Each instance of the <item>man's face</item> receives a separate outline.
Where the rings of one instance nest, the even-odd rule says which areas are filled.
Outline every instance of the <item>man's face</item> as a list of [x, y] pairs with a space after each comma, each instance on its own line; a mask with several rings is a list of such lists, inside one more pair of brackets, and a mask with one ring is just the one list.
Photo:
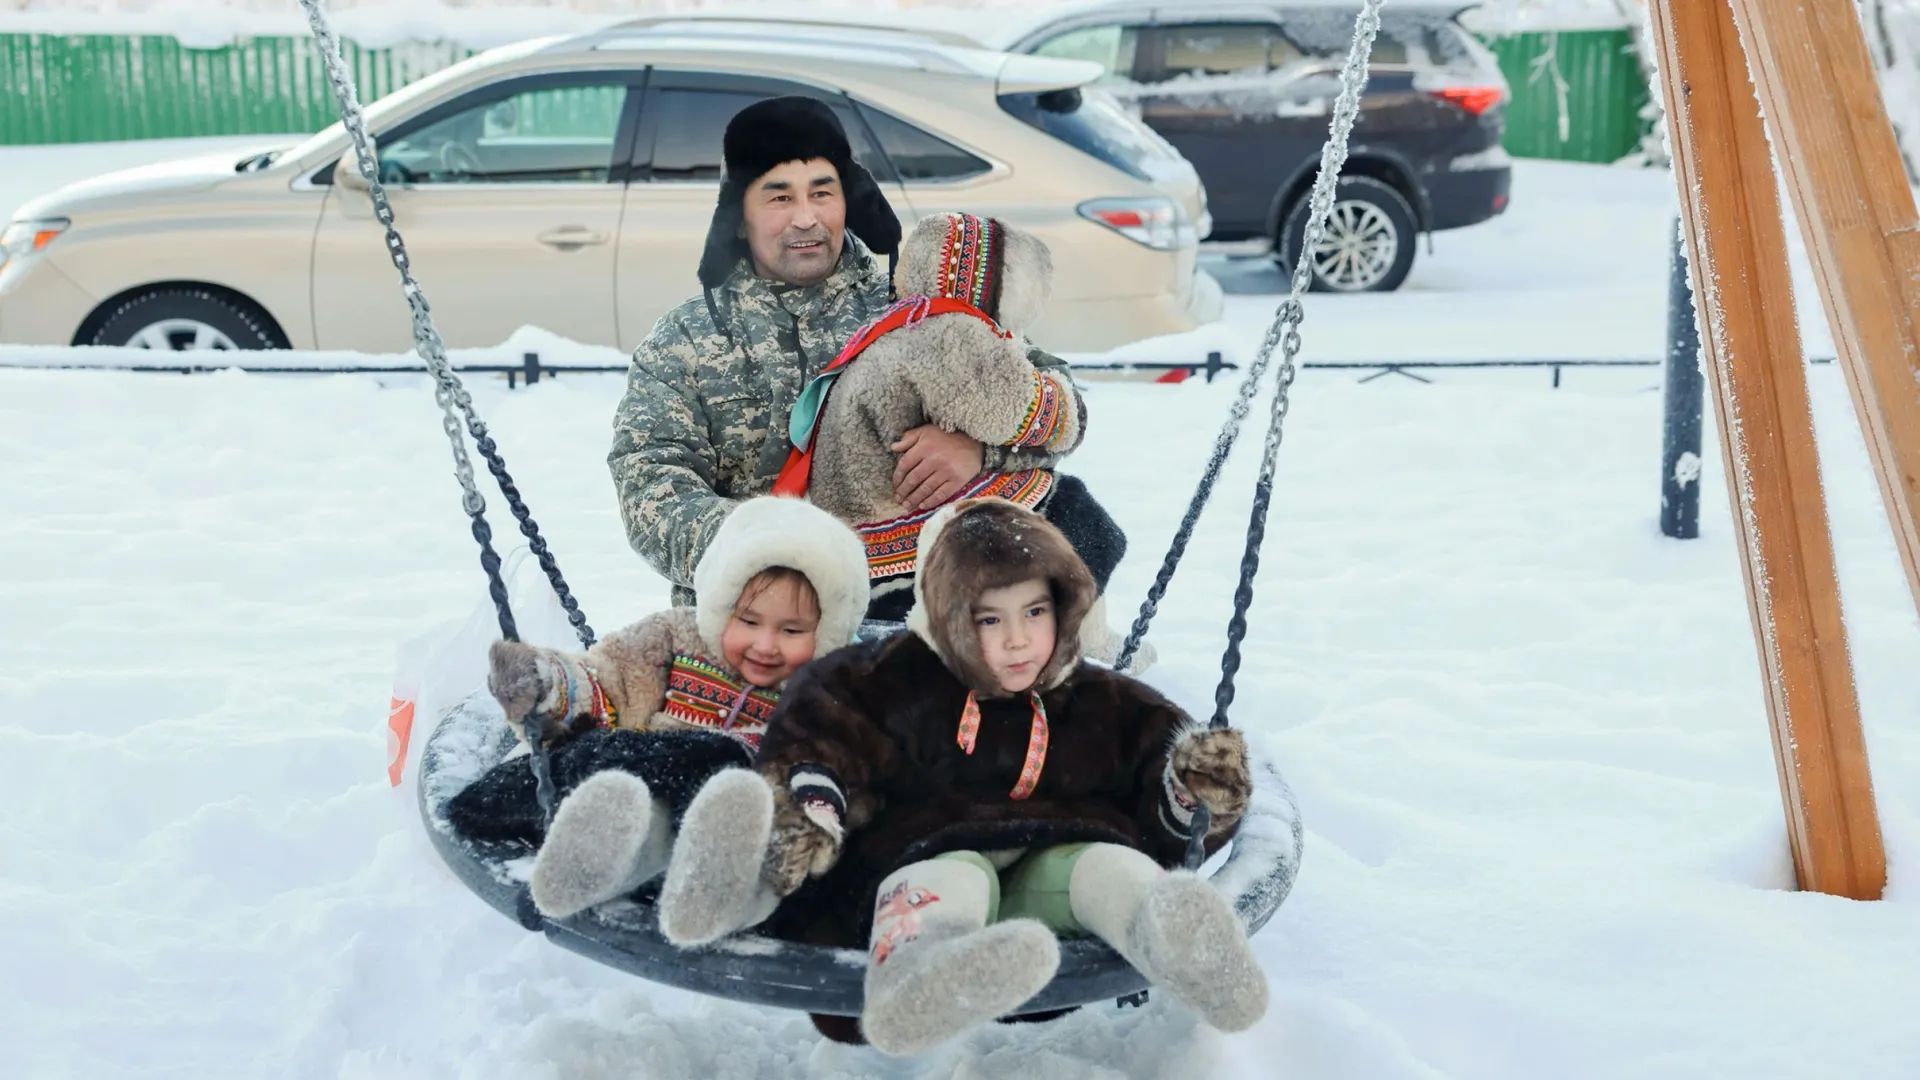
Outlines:
[[783, 163], [755, 181], [745, 193], [743, 228], [757, 275], [793, 285], [812, 285], [826, 279], [835, 269], [843, 246], [846, 208], [841, 180], [832, 164], [823, 159]]

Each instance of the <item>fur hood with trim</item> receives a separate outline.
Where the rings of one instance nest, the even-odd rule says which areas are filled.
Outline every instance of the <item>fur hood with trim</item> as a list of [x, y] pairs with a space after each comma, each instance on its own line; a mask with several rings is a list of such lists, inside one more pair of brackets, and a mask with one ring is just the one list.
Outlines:
[[924, 640], [961, 682], [981, 698], [1006, 697], [980, 651], [971, 606], [985, 592], [1038, 578], [1049, 582], [1055, 606], [1055, 651], [1035, 682], [1035, 689], [1043, 692], [1059, 686], [1084, 658], [1080, 632], [1098, 594], [1092, 575], [1060, 530], [1039, 514], [999, 499], [976, 499], [945, 506], [923, 525], [920, 536], [920, 568], [913, 585], [915, 604], [906, 621], [909, 630]]
[[694, 569], [697, 626], [713, 657], [722, 655], [720, 639], [745, 584], [760, 572], [779, 566], [800, 571], [813, 587], [819, 602], [818, 653], [823, 654], [851, 644], [870, 600], [865, 549], [856, 535], [834, 516], [802, 500], [763, 496], [740, 503], [721, 524]]
[[[730, 703], [713, 699], [750, 693], [740, 674], [726, 663], [720, 640], [743, 588], [756, 574], [774, 567], [789, 567], [804, 575], [815, 591], [821, 612], [816, 634], [816, 656], [850, 645], [869, 601], [863, 549], [852, 531], [824, 511], [798, 500], [767, 497], [744, 501], [721, 525], [694, 572], [700, 598], [694, 608], [678, 607], [653, 614], [603, 638], [581, 658], [623, 727], [645, 731], [708, 726], [706, 712]], [[752, 688], [752, 703], [742, 696], [733, 707], [743, 728], [736, 733], [757, 738], [782, 688]], [[588, 714], [586, 695], [579, 695], [577, 722], [591, 723], [605, 718]], [[562, 667], [569, 657], [552, 650], [540, 650]], [[670, 701], [678, 677], [683, 701]], [[694, 666], [676, 676], [676, 669], [689, 662]]]

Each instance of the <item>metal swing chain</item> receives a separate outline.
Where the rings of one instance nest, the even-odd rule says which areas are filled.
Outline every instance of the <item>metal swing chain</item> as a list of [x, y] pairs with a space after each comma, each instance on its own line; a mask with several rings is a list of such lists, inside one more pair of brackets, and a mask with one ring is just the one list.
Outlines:
[[1157, 612], [1259, 389], [1276, 347], [1282, 347], [1282, 377], [1277, 389], [1276, 416], [1285, 417], [1287, 394], [1296, 372], [1295, 361], [1301, 345], [1299, 327], [1304, 317], [1303, 299], [1311, 284], [1312, 254], [1323, 239], [1357, 111], [1360, 91], [1366, 82], [1371, 46], [1379, 28], [1381, 0], [1363, 0], [1363, 8], [1356, 21], [1354, 40], [1340, 75], [1341, 84], [1318, 174], [1311, 191], [1306, 232], [1293, 270], [1289, 295], [1280, 304], [1255, 357], [1238, 388], [1228, 419], [1217, 436], [1211, 456], [1155, 579], [1114, 663], [1115, 670], [1127, 671]]
[[[1284, 424], [1290, 405], [1290, 389], [1296, 377], [1304, 296], [1311, 283], [1312, 257], [1324, 234], [1357, 112], [1360, 94], [1368, 76], [1368, 60], [1379, 29], [1382, 0], [1365, 0], [1341, 77], [1341, 87], [1312, 194], [1308, 224], [1292, 275], [1291, 290], [1269, 329], [1222, 441], [1229, 449], [1252, 396], [1247, 392], [1279, 343], [1281, 358], [1234, 601], [1209, 730], [1226, 729], [1247, 628], [1247, 613], [1252, 603]], [[1162, 594], [1225, 456], [1217, 442], [1215, 456], [1204, 479], [1155, 587]], [[1211, 824], [1210, 810], [1200, 803], [1193, 812], [1186, 865], [1196, 870], [1204, 860], [1204, 841]], [[1119, 666], [1123, 666], [1152, 612], [1144, 607]], [[1150, 593], [1149, 602], [1156, 605], [1159, 595]]]
[[[299, 0], [319, 48], [327, 77], [340, 108], [342, 124], [352, 142], [359, 174], [365, 179], [375, 215], [384, 229], [386, 246], [399, 276], [411, 313], [414, 344], [435, 383], [435, 402], [440, 406], [462, 494], [462, 504], [471, 521], [471, 531], [481, 549], [480, 559], [503, 637], [511, 642], [519, 640], [491, 531], [462, 435], [462, 422], [481, 453], [584, 648], [591, 648], [596, 639], [521, 497], [489, 432], [474, 410], [471, 397], [450, 364], [424, 294], [411, 272], [410, 261], [384, 188], [356, 89], [320, 0]], [[550, 818], [555, 795], [548, 756], [539, 739], [531, 739], [531, 759], [540, 805]]]

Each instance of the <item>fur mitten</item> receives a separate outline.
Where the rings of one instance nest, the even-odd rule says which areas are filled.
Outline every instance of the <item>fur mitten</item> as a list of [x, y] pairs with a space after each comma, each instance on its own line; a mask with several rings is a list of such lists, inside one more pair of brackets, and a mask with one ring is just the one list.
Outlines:
[[788, 785], [775, 786], [775, 811], [772, 841], [767, 853], [764, 878], [769, 887], [779, 896], [791, 895], [808, 877], [818, 877], [826, 873], [838, 859], [844, 834], [844, 802], [838, 785], [824, 769], [806, 766], [793, 769]]
[[502, 640], [490, 647], [488, 689], [501, 705], [508, 722], [526, 740], [537, 738], [549, 745], [570, 734], [604, 721], [610, 714], [606, 696], [582, 659], [555, 650]]
[[1173, 804], [1178, 808], [1195, 801], [1205, 806], [1211, 814], [1210, 835], [1233, 828], [1245, 812], [1252, 792], [1251, 766], [1244, 736], [1237, 729], [1217, 729], [1195, 729], [1181, 736], [1175, 744], [1169, 760], [1170, 784]]

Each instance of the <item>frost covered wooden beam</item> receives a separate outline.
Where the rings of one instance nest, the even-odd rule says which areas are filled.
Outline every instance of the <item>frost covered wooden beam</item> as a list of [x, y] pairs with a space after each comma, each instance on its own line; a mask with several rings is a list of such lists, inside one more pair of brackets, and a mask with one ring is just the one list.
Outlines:
[[1920, 607], [1920, 219], [1854, 0], [1733, 0], [1750, 68], [1806, 242], [1821, 297], [1866, 440], [1916, 605]]
[[1652, 0], [1651, 12], [1669, 121], [1705, 360], [1721, 436], [1797, 875], [1802, 888], [1862, 899], [1879, 898], [1884, 886], [1885, 867], [1839, 595], [1800, 342], [1793, 310], [1784, 231], [1770, 150], [1729, 0]]

